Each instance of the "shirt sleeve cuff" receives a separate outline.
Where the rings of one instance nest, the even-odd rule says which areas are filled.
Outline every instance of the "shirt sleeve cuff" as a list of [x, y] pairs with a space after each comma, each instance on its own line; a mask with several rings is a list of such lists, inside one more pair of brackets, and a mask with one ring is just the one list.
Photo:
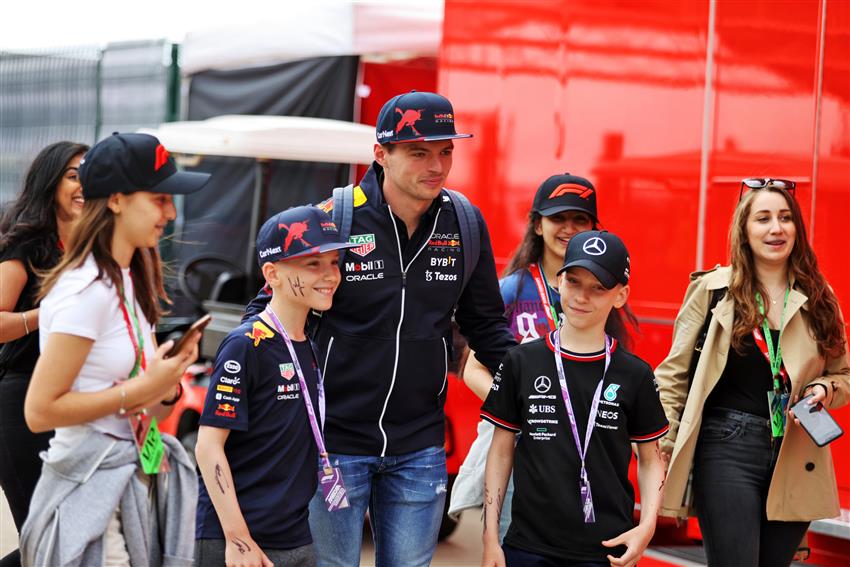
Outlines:
[[647, 434], [643, 435], [636, 435], [630, 437], [630, 441], [636, 443], [641, 443], [653, 441], [665, 436], [669, 429], [669, 424], [665, 424], [662, 428], [652, 433]]
[[480, 417], [485, 420], [498, 427], [514, 432], [520, 432], [520, 427], [505, 420], [499, 418], [493, 415], [482, 410], [480, 414]]

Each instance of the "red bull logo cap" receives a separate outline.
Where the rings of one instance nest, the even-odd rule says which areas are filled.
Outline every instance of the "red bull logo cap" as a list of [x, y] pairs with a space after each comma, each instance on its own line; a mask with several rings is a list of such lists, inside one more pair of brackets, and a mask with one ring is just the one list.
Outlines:
[[79, 173], [84, 199], [103, 198], [116, 193], [128, 194], [138, 191], [171, 194], [187, 194], [201, 189], [209, 180], [211, 174], [205, 173], [178, 171], [174, 160], [156, 137], [147, 134], [135, 133], [116, 133], [93, 145], [80, 162]]
[[565, 173], [558, 175], [554, 175], [545, 180], [538, 189], [533, 201], [533, 211], [538, 213], [542, 216], [549, 216], [566, 211], [581, 211], [590, 215], [594, 222], [598, 224], [596, 190], [590, 181], [582, 177]]
[[329, 251], [357, 247], [357, 243], [342, 242], [336, 225], [328, 214], [314, 206], [300, 206], [288, 209], [273, 216], [262, 225], [256, 239], [258, 262], [260, 266], [267, 262], [276, 262], [293, 258], [321, 253]]
[[419, 141], [433, 141], [472, 137], [472, 134], [458, 134], [455, 129], [453, 107], [447, 98], [435, 93], [411, 91], [391, 98], [383, 107], [378, 117], [376, 128], [376, 136], [378, 144], [389, 144]]

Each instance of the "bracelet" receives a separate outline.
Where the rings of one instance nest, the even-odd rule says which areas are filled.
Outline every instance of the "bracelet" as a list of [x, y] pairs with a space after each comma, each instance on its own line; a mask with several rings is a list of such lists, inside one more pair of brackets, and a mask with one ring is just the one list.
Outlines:
[[120, 406], [118, 411], [118, 415], [123, 417], [127, 414], [127, 410], [125, 408], [125, 404], [126, 396], [125, 387], [121, 383], [119, 393], [120, 391]]
[[184, 391], [182, 383], [177, 383], [178, 391], [174, 398], [169, 400], [161, 401], [161, 405], [166, 406], [172, 406], [176, 404], [180, 400], [183, 395]]
[[26, 335], [30, 334], [30, 331], [28, 327], [28, 323], [27, 319], [26, 312], [21, 312], [21, 314], [25, 329], [25, 333]]

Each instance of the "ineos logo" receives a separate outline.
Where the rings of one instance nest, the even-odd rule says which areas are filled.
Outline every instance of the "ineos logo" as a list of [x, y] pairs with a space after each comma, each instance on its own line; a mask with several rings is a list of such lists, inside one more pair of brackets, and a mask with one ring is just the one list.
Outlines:
[[228, 373], [235, 374], [241, 372], [241, 365], [237, 361], [233, 360], [228, 360], [223, 364], [224, 368]]
[[540, 376], [535, 379], [534, 384], [535, 390], [539, 393], [545, 393], [549, 391], [551, 387], [551, 383], [550, 379], [546, 376]]
[[594, 256], [599, 256], [605, 254], [607, 247], [605, 243], [601, 238], [597, 237], [593, 237], [583, 244], [583, 251], [588, 254]]

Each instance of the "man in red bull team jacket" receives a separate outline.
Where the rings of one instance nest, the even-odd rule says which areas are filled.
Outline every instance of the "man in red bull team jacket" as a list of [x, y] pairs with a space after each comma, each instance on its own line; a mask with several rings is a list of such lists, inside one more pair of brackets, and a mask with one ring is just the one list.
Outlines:
[[[462, 240], [458, 212], [443, 186], [452, 166], [453, 139], [472, 137], [455, 131], [451, 102], [438, 94], [412, 91], [395, 97], [385, 104], [378, 118], [374, 163], [354, 191], [353, 221], [350, 240], [361, 245], [346, 251], [342, 264], [342, 280], [331, 309], [322, 315], [317, 331], [327, 402], [325, 436], [332, 463], [341, 469], [351, 507], [329, 513], [319, 492], [310, 505], [310, 525], [321, 566], [349, 567], [359, 564], [363, 519], [368, 507], [375, 542], [377, 566], [426, 566], [431, 562], [444, 509], [447, 479], [444, 445], [444, 406], [447, 389], [447, 366], [453, 355], [451, 322], [453, 316], [480, 361], [494, 373], [507, 350], [515, 344], [505, 318], [489, 236], [479, 209], [473, 207], [480, 237], [480, 254], [465, 288], [463, 246], [475, 246]], [[262, 309], [263, 293], [247, 308], [249, 313]], [[318, 206], [330, 211], [334, 204], [330, 199]]]

